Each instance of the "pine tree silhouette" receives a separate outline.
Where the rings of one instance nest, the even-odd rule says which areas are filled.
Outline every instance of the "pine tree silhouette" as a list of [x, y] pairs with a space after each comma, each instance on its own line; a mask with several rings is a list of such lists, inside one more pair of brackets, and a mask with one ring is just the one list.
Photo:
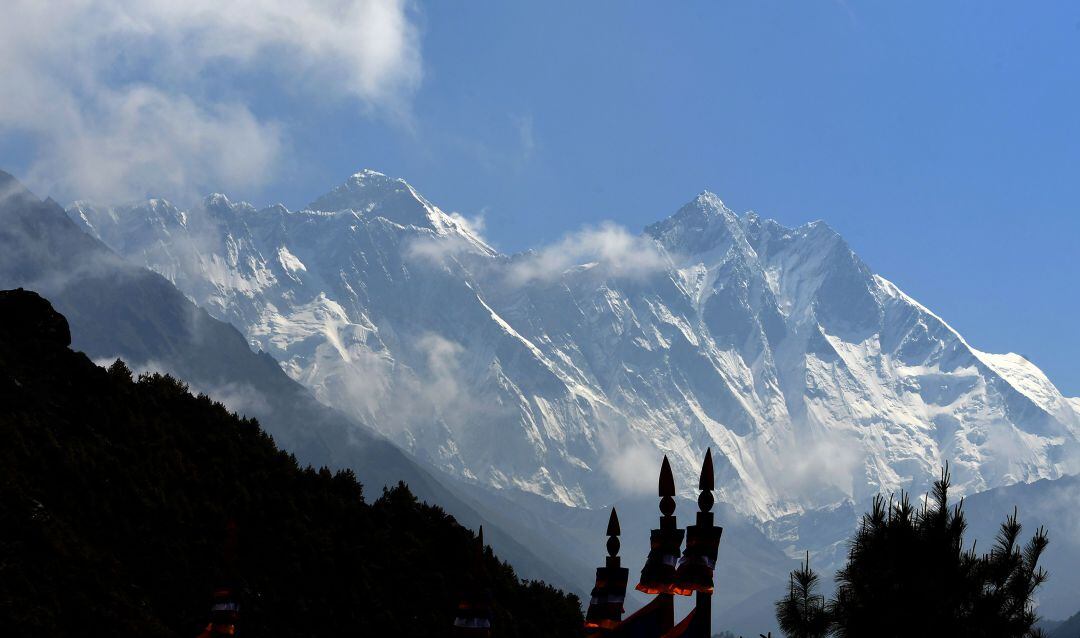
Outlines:
[[809, 567], [809, 552], [801, 567], [791, 573], [788, 596], [776, 602], [777, 619], [781, 629], [792, 638], [823, 638], [828, 632], [829, 624], [824, 597], [816, 594], [816, 590], [819, 583], [819, 576]]
[[1034, 626], [1033, 594], [1048, 576], [1037, 564], [1049, 542], [1046, 530], [1040, 527], [1023, 548], [1020, 539], [1022, 528], [1015, 510], [1003, 523], [991, 552], [978, 556], [973, 545], [964, 551], [966, 523], [962, 509], [963, 501], [950, 507], [948, 497], [951, 478], [947, 465], [920, 509], [914, 506], [905, 492], [897, 499], [876, 497], [850, 544], [847, 565], [838, 572], [835, 598], [822, 610], [827, 631], [819, 633], [805, 633], [810, 626], [807, 620], [820, 609], [808, 603], [816, 577], [806, 565], [792, 573], [792, 591], [777, 603], [777, 619], [790, 637], [833, 635], [843, 637], [873, 636], [882, 638], [923, 635], [966, 637], [1022, 638], [1042, 635]]

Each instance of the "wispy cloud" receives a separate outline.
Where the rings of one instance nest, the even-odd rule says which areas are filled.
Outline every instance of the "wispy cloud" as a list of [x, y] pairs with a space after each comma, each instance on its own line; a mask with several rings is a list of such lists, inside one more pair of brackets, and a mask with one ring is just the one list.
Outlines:
[[[838, 497], [859, 497], [857, 484], [860, 475], [865, 473], [867, 451], [862, 443], [851, 433], [816, 431], [812, 435], [799, 437], [780, 444], [777, 456], [765, 464], [764, 468], [773, 481], [777, 493], [788, 499], [813, 507], [835, 502]], [[798, 430], [806, 432], [811, 429], [801, 425]]]
[[601, 267], [604, 275], [625, 278], [639, 278], [667, 269], [671, 264], [669, 259], [658, 245], [648, 237], [633, 235], [624, 228], [611, 222], [605, 222], [599, 226], [587, 228], [565, 236], [557, 242], [517, 257], [510, 265], [507, 276], [510, 283], [520, 285], [535, 281], [552, 281], [560, 277], [570, 269], [577, 266]]
[[[554, 281], [575, 268], [586, 268], [604, 277], [637, 279], [667, 270], [673, 265], [670, 257], [655, 241], [645, 235], [634, 235], [622, 226], [609, 221], [594, 227], [586, 227], [566, 235], [556, 242], [516, 255], [508, 261], [488, 264], [502, 269], [500, 283], [513, 287]], [[457, 234], [418, 236], [404, 246], [406, 258], [438, 266], [446, 266], [448, 261], [470, 253], [488, 255], [478, 249], [477, 244]], [[484, 212], [475, 217], [466, 217], [458, 213], [451, 213], [450, 217], [475, 238], [484, 243]]]
[[[442, 235], [437, 234], [416, 236], [403, 245], [404, 256], [412, 262], [422, 262], [439, 267], [446, 265], [449, 260], [468, 253], [485, 254], [474, 240], [458, 233], [451, 233]], [[470, 217], [458, 212], [452, 212], [447, 214], [465, 233], [482, 242], [485, 241], [483, 235], [485, 227], [485, 210], [474, 216]]]
[[176, 195], [187, 190], [246, 188], [270, 179], [288, 135], [281, 125], [264, 117], [234, 94], [222, 95], [205, 78], [226, 80], [251, 74], [326, 97], [354, 99], [363, 110], [406, 120], [409, 100], [421, 80], [422, 70], [418, 31], [406, 0], [118, 0], [108, 3], [74, 0], [46, 3], [33, 0], [15, 0], [4, 5], [0, 39], [0, 131], [18, 131], [33, 140], [37, 156], [29, 177], [35, 187], [59, 194], [112, 201], [152, 194]]
[[483, 240], [486, 227], [486, 217], [487, 209], [485, 208], [474, 216], [468, 216], [456, 211], [447, 214], [465, 230], [469, 233]]
[[660, 453], [656, 444], [647, 442], [633, 440], [626, 432], [623, 425], [616, 429], [610, 427], [600, 431], [599, 439], [601, 446], [601, 468], [613, 482], [618, 493], [629, 495], [646, 495], [656, 492], [656, 475], [651, 472], [644, 472], [641, 468], [650, 468], [656, 466], [656, 460]]

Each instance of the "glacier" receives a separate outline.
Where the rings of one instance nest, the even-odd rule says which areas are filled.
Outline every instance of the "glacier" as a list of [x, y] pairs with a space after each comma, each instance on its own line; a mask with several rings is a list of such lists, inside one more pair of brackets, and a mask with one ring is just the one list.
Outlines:
[[502, 255], [460, 216], [446, 213], [404, 181], [365, 169], [297, 212], [278, 205], [259, 209], [217, 193], [185, 211], [160, 198], [111, 208], [78, 201], [68, 209], [69, 218], [120, 254], [161, 274], [217, 319], [230, 323], [323, 402], [369, 424], [421, 459], [462, 478], [498, 489], [522, 490], [565, 505], [597, 508], [629, 494], [653, 493], [658, 455], [668, 455], [683, 493], [690, 496], [705, 447], [714, 451], [719, 499], [761, 523], [901, 489], [920, 494], [948, 461], [959, 495], [1080, 472], [1080, 399], [1064, 397], [1036, 366], [1019, 355], [982, 353], [939, 317], [867, 266], [837, 232], [821, 221], [790, 228], [752, 213], [738, 215], [707, 191], [637, 235], [607, 224], [521, 254]]

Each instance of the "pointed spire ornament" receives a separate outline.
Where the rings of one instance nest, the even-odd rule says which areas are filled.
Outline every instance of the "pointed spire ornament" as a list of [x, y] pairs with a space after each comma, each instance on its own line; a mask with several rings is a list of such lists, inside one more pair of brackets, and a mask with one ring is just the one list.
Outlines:
[[595, 585], [591, 593], [591, 598], [585, 621], [586, 634], [593, 635], [603, 634], [612, 630], [620, 624], [624, 610], [625, 593], [628, 581], [628, 569], [621, 566], [619, 555], [620, 545], [619, 536], [621, 532], [617, 512], [613, 506], [605, 534], [609, 537], [606, 545], [608, 553], [605, 566], [596, 569]]
[[650, 594], [675, 594], [675, 571], [683, 539], [684, 531], [678, 528], [674, 513], [676, 505], [674, 498], [676, 491], [669, 461], [665, 455], [659, 477], [658, 494], [661, 498], [659, 508], [661, 512], [660, 527], [652, 530], [650, 538], [650, 552], [641, 573], [640, 583], [635, 587], [639, 591]]
[[[675, 489], [673, 476], [667, 456], [665, 455], [663, 459], [658, 483], [659, 487], [658, 492], [658, 496], [663, 497], [675, 497]], [[672, 500], [672, 512], [674, 506]]]
[[[708, 448], [706, 454], [702, 467], [702, 470], [700, 475], [698, 488], [703, 491], [710, 492], [709, 497], [711, 500], [711, 492], [714, 488], [713, 467], [711, 452], [711, 448]], [[711, 506], [705, 509], [711, 509]]]
[[712, 493], [714, 485], [711, 449], [707, 449], [703, 463], [698, 486], [701, 491], [698, 500], [699, 509], [695, 525], [688, 526], [686, 547], [678, 564], [675, 579], [675, 593], [686, 595], [696, 592], [712, 594], [714, 587], [714, 572], [719, 544], [723, 529], [714, 525], [714, 516], [711, 511], [714, 504]]

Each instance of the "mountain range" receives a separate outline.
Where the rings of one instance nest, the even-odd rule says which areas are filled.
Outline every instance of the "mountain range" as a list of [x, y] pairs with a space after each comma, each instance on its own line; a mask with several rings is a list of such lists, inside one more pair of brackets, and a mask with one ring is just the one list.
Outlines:
[[610, 224], [569, 236], [555, 244], [512, 256], [499, 253], [463, 217], [442, 211], [404, 181], [365, 169], [298, 212], [279, 205], [261, 209], [215, 194], [185, 211], [162, 199], [106, 208], [79, 201], [67, 211], [71, 219], [120, 254], [161, 274], [214, 317], [233, 325], [321, 401], [370, 425], [427, 463], [460, 477], [499, 489], [525, 491], [573, 507], [600, 507], [625, 495], [652, 491], [652, 479], [638, 471], [642, 463], [666, 453], [687, 496], [705, 447], [714, 448], [720, 498], [754, 520], [767, 522], [903, 488], [920, 494], [948, 460], [960, 494], [1075, 473], [1080, 469], [1080, 400], [1064, 397], [1037, 367], [1018, 354], [989, 354], [972, 346], [943, 320], [868, 267], [836, 232], [820, 221], [792, 229], [750, 213], [736, 216], [715, 194], [704, 193], [636, 236]]
[[[462, 523], [475, 529], [484, 524], [487, 541], [525, 577], [544, 580], [581, 595], [588, 594], [597, 560], [603, 555], [603, 532], [608, 510], [574, 508], [523, 491], [494, 489], [438, 470], [402, 451], [363, 422], [316, 401], [309, 390], [290, 378], [266, 352], [253, 351], [235, 328], [210, 316], [162, 276], [122, 257], [75, 225], [53, 200], [41, 201], [9, 175], [0, 171], [0, 288], [23, 287], [39, 291], [70, 319], [72, 345], [103, 366], [120, 357], [138, 371], [169, 373], [244, 415], [257, 418], [279, 446], [295, 454], [302, 463], [352, 469], [371, 493], [404, 480], [421, 499], [444, 508]], [[730, 506], [719, 505], [729, 533], [717, 577], [743, 584], [717, 592], [716, 611], [723, 613], [753, 594], [768, 599], [794, 563], [753, 524]], [[624, 538], [624, 554], [633, 562], [648, 552], [648, 529], [657, 516], [655, 498], [629, 494], [616, 502], [629, 531]], [[745, 618], [745, 633], [772, 622], [770, 613]], [[645, 600], [631, 591], [627, 609], [635, 608]], [[693, 503], [684, 501], [680, 510], [692, 512]]]

